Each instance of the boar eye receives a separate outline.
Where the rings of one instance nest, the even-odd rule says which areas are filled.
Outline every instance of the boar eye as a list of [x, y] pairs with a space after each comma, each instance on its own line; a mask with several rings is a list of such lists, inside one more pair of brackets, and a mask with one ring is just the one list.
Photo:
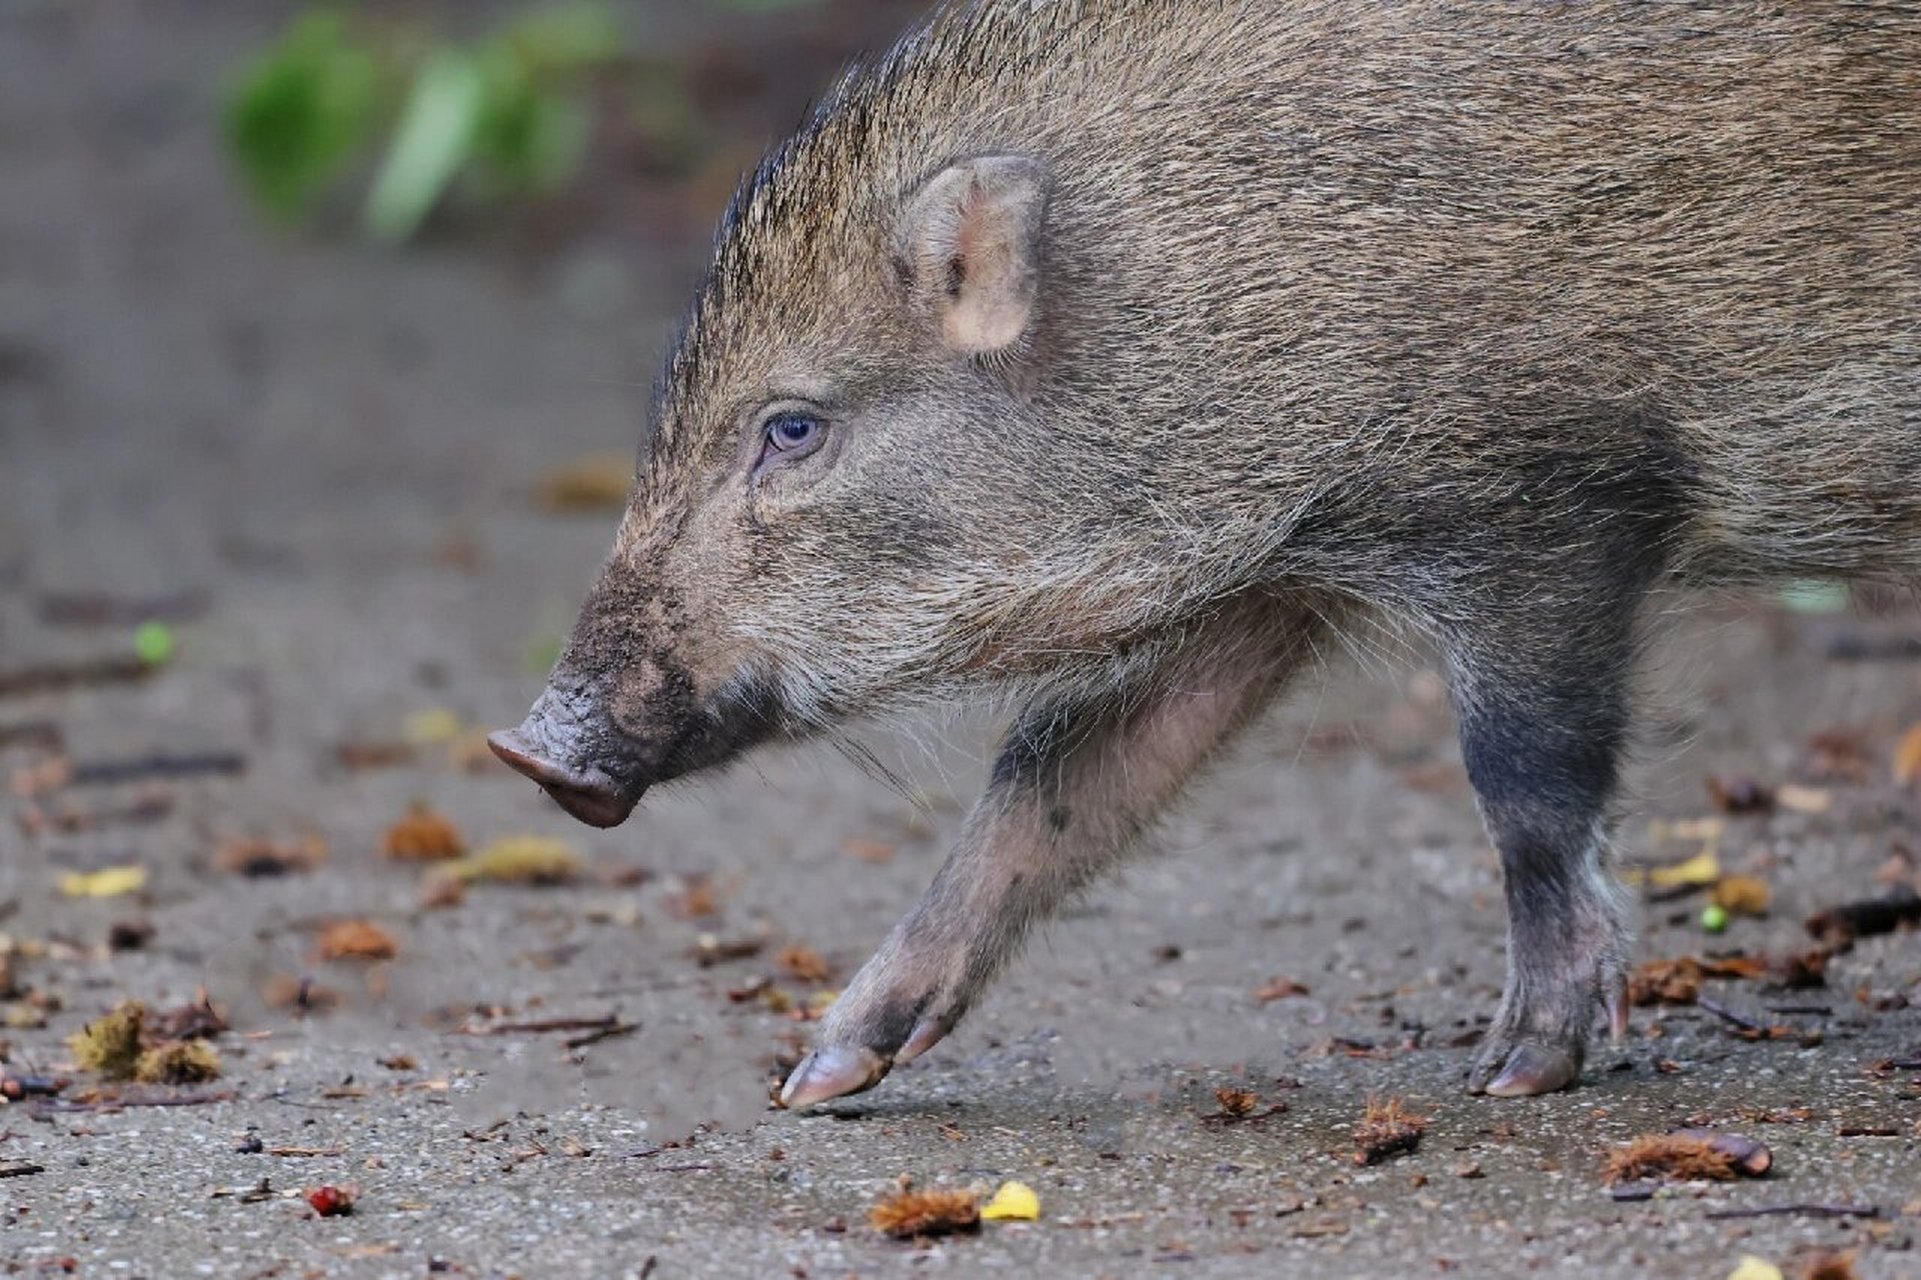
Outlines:
[[788, 410], [777, 413], [767, 420], [764, 427], [764, 442], [758, 465], [765, 465], [776, 460], [795, 460], [816, 450], [825, 434], [825, 425], [821, 419], [808, 413]]

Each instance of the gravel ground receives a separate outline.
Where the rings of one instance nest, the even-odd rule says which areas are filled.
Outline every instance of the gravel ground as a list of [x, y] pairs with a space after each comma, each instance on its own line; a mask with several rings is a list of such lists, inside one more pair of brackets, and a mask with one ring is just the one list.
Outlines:
[[[286, 6], [225, 0], [14, 4], [0, 3], [0, 672], [125, 652], [127, 629], [54, 625], [50, 594], [207, 595], [174, 663], [145, 681], [0, 698], [0, 727], [52, 721], [79, 764], [163, 753], [240, 752], [244, 774], [165, 782], [162, 820], [34, 833], [36, 814], [130, 804], [140, 787], [86, 786], [0, 802], [0, 925], [17, 951], [5, 1070], [69, 1076], [63, 1104], [30, 1098], [0, 1109], [0, 1174], [0, 1215], [0, 1266], [101, 1276], [950, 1274], [1423, 1276], [1531, 1274], [1723, 1276], [1748, 1252], [1794, 1267], [1818, 1249], [1856, 1249], [1860, 1276], [1921, 1276], [1921, 1079], [1872, 1064], [1921, 1054], [1921, 953], [1912, 934], [1868, 939], [1830, 962], [1827, 988], [1783, 995], [1751, 981], [1708, 984], [1725, 1008], [1796, 1034], [1752, 1041], [1700, 1006], [1639, 1009], [1627, 1044], [1598, 1053], [1576, 1091], [1522, 1102], [1475, 1101], [1459, 1091], [1472, 1036], [1499, 992], [1500, 888], [1423, 654], [1338, 668], [1263, 728], [1164, 830], [1160, 851], [1051, 928], [959, 1033], [871, 1094], [807, 1115], [770, 1111], [766, 1087], [810, 1027], [754, 988], [765, 977], [800, 1009], [854, 969], [929, 877], [976, 783], [989, 726], [970, 718], [876, 741], [924, 791], [905, 799], [826, 750], [778, 754], [660, 796], [617, 832], [587, 831], [500, 767], [469, 768], [443, 743], [389, 768], [346, 768], [339, 746], [399, 740], [427, 714], [481, 727], [517, 722], [610, 537], [611, 513], [555, 514], [535, 499], [548, 468], [633, 443], [658, 345], [698, 264], [703, 230], [584, 216], [531, 247], [454, 231], [403, 253], [265, 231], [234, 195], [215, 148], [212, 87], [233, 59], [275, 29]], [[1700, 846], [1649, 825], [1709, 817], [1708, 775], [1811, 787], [1830, 807], [1725, 818], [1721, 860], [1772, 885], [1772, 913], [1706, 937], [1697, 896], [1648, 906], [1641, 956], [1804, 950], [1809, 911], [1884, 891], [1876, 875], [1899, 842], [1917, 846], [1917, 796], [1889, 781], [1895, 741], [1921, 714], [1921, 665], [1833, 656], [1921, 635], [1911, 607], [1829, 616], [1715, 602], [1666, 627], [1624, 842], [1630, 860], [1677, 860]], [[230, 1016], [219, 1083], [134, 1094], [194, 1105], [80, 1109], [96, 1082], [73, 1068], [66, 1037], [126, 997], [176, 1007], [204, 989]], [[382, 857], [382, 834], [420, 799], [481, 845], [512, 834], [564, 839], [587, 863], [571, 887], [475, 886], [459, 906], [423, 907], [421, 869]], [[1689, 1120], [1753, 1134], [1774, 1148], [1772, 1175], [1616, 1202], [1598, 1176], [1610, 1145]], [[865, 1212], [904, 1175], [936, 1188], [1031, 1183], [1042, 1218], [916, 1246], [874, 1233]], [[1351, 1134], [1366, 1099], [1398, 1096], [1431, 1120], [1415, 1154], [1359, 1167]], [[310, 833], [330, 852], [317, 870], [259, 879], [222, 869], [217, 851], [241, 837], [293, 842]], [[316, 932], [333, 919], [370, 919], [398, 945], [389, 962], [318, 961]], [[61, 875], [127, 863], [149, 872], [141, 894], [90, 901], [61, 894]], [[1709, 1217], [1718, 1211], [1800, 1203], [1873, 1205], [1876, 1217]], [[612, 1017], [637, 1029], [569, 1048], [587, 1030], [504, 1030], [518, 1023]], [[356, 1183], [352, 1216], [317, 1219], [292, 1192]], [[330, 1012], [275, 1006], [273, 988], [305, 978], [339, 1000]], [[701, 967], [701, 937], [766, 940], [760, 954]], [[684, 6], [648, 38], [691, 41], [718, 20]], [[1253, 1090], [1268, 1115], [1213, 1119], [1220, 1087]], [[812, 981], [780, 968], [786, 946], [816, 950], [833, 975]], [[108, 949], [113, 924], [151, 924], [141, 949]], [[0, 745], [0, 772], [31, 770], [44, 753]], [[1306, 993], [1262, 1002], [1255, 992], [1285, 977]]]

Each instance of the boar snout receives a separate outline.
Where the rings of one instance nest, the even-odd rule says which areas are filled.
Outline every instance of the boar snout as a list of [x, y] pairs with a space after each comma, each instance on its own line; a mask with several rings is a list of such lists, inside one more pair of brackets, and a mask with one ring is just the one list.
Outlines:
[[521, 726], [489, 734], [488, 743], [495, 755], [513, 769], [537, 782], [568, 814], [585, 823], [602, 829], [617, 826], [630, 815], [645, 788], [644, 782], [620, 780], [602, 764], [614, 759], [605, 749], [607, 739], [615, 735], [611, 725], [595, 728], [600, 718], [591, 707], [582, 708], [583, 698], [564, 698], [550, 689], [537, 703]]

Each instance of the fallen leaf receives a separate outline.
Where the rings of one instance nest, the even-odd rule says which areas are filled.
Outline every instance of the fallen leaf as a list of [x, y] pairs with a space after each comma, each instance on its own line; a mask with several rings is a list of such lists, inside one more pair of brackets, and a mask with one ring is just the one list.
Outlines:
[[1858, 1272], [1855, 1266], [1856, 1251], [1833, 1251], [1818, 1249], [1801, 1259], [1797, 1271], [1798, 1280], [1858, 1280]]
[[352, 1213], [358, 1197], [358, 1187], [323, 1185], [305, 1191], [304, 1197], [317, 1215], [323, 1217], [344, 1216]]
[[517, 836], [500, 839], [472, 857], [448, 864], [448, 870], [464, 880], [539, 886], [557, 886], [571, 883], [579, 878], [583, 869], [581, 860], [564, 841], [551, 837]]
[[1871, 772], [1866, 736], [1858, 730], [1846, 728], [1834, 728], [1813, 733], [1807, 740], [1808, 770], [1819, 780], [1835, 780], [1853, 783], [1866, 782]]
[[1893, 778], [1898, 785], [1910, 785], [1921, 779], [1921, 723], [1917, 723], [1904, 734], [1896, 748], [1893, 760]]
[[1310, 994], [1309, 987], [1291, 978], [1279, 977], [1269, 981], [1254, 992], [1255, 999], [1263, 1004], [1283, 999]]
[[1711, 848], [1679, 863], [1651, 868], [1646, 873], [1648, 884], [1657, 889], [1708, 886], [1721, 878], [1722, 873], [1716, 852]]
[[1358, 1148], [1354, 1155], [1355, 1164], [1373, 1165], [1398, 1155], [1414, 1152], [1428, 1124], [1427, 1117], [1411, 1111], [1398, 1097], [1384, 1100], [1368, 1099], [1362, 1120], [1355, 1128], [1353, 1136]]
[[685, 920], [703, 919], [718, 915], [720, 910], [720, 896], [711, 881], [703, 876], [688, 879], [682, 892], [668, 896], [665, 902], [667, 910], [677, 918]]
[[445, 708], [428, 708], [408, 715], [403, 724], [403, 738], [415, 746], [437, 745], [454, 741], [467, 731], [467, 727], [459, 715]]
[[1832, 806], [1832, 794], [1824, 789], [1803, 786], [1789, 783], [1777, 788], [1776, 801], [1779, 807], [1801, 813], [1816, 814], [1827, 812]]
[[325, 864], [328, 857], [328, 845], [319, 835], [306, 834], [297, 841], [284, 843], [262, 838], [236, 838], [223, 841], [214, 854], [213, 863], [216, 869], [253, 878], [260, 878], [311, 871]]
[[1736, 814], [1766, 813], [1774, 807], [1774, 794], [1769, 788], [1748, 776], [1719, 777], [1710, 775], [1705, 781], [1706, 788], [1716, 807], [1725, 813]]
[[776, 957], [776, 964], [794, 981], [817, 984], [830, 981], [833, 975], [832, 966], [814, 949], [796, 944], [784, 948]]
[[623, 506], [634, 479], [635, 463], [631, 454], [611, 452], [589, 455], [551, 469], [540, 478], [536, 493], [538, 503], [551, 511], [568, 512], [614, 509]]
[[1603, 1167], [1602, 1178], [1607, 1185], [1653, 1180], [1695, 1181], [1700, 1180], [1731, 1180], [1745, 1171], [1742, 1148], [1696, 1132], [1643, 1135], [1611, 1151]]
[[1744, 875], [1728, 875], [1721, 878], [1711, 890], [1711, 902], [1732, 915], [1760, 916], [1765, 914], [1771, 901], [1771, 888], [1766, 882], [1756, 877]]
[[1811, 936], [1831, 947], [1845, 947], [1858, 937], [1873, 936], [1892, 932], [1904, 925], [1921, 924], [1921, 896], [1910, 890], [1898, 889], [1884, 897], [1841, 904], [1812, 914], [1805, 920], [1805, 928]]
[[76, 1065], [85, 1070], [96, 1072], [109, 1079], [128, 1079], [134, 1075], [142, 1050], [142, 1034], [148, 1010], [141, 1001], [126, 1001], [68, 1038], [68, 1044]]
[[1007, 1181], [1000, 1186], [979, 1212], [980, 1219], [987, 1221], [1034, 1221], [1038, 1219], [1040, 1207], [1037, 1193], [1027, 1184], [1017, 1181]]
[[368, 920], [347, 919], [334, 921], [323, 927], [317, 941], [318, 956], [324, 961], [343, 959], [385, 960], [394, 958], [398, 951], [397, 943], [386, 930]]
[[168, 1041], [142, 1053], [135, 1066], [134, 1078], [143, 1083], [178, 1085], [202, 1083], [218, 1079], [222, 1073], [222, 1064], [219, 1053], [208, 1043], [198, 1039]]
[[973, 1193], [961, 1190], [941, 1190], [919, 1191], [904, 1187], [883, 1199], [870, 1208], [869, 1219], [873, 1227], [896, 1239], [909, 1239], [978, 1230], [980, 1218], [979, 1202]]
[[145, 888], [148, 874], [143, 866], [128, 865], [107, 868], [91, 873], [69, 873], [62, 876], [59, 883], [60, 892], [69, 897], [100, 898], [119, 896], [138, 892]]
[[1214, 1091], [1222, 1115], [1234, 1118], [1244, 1118], [1252, 1114], [1259, 1102], [1259, 1095], [1253, 1091], [1221, 1086]]
[[309, 978], [280, 974], [269, 978], [263, 989], [263, 998], [269, 1006], [304, 1013], [326, 1012], [336, 1007], [342, 998], [337, 990], [314, 982]]
[[891, 844], [877, 840], [862, 838], [849, 838], [843, 842], [843, 849], [848, 855], [865, 862], [878, 865], [890, 863], [896, 854], [895, 847]]
[[457, 858], [464, 852], [465, 842], [451, 822], [424, 803], [416, 802], [405, 817], [391, 826], [384, 837], [383, 850], [388, 858], [404, 861], [431, 861]]
[[467, 892], [466, 883], [459, 875], [450, 873], [443, 868], [429, 873], [422, 880], [418, 897], [419, 905], [424, 909], [439, 909], [459, 906], [464, 900]]

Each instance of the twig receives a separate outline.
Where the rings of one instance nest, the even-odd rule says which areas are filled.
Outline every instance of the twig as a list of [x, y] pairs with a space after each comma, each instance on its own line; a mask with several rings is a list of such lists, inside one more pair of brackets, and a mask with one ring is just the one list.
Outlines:
[[56, 1114], [77, 1113], [109, 1113], [128, 1108], [145, 1107], [180, 1107], [220, 1103], [234, 1100], [236, 1094], [230, 1090], [213, 1093], [190, 1095], [134, 1095], [83, 1101], [57, 1099], [35, 1105], [29, 1112], [30, 1117], [37, 1119]]
[[1738, 1013], [1707, 996], [1700, 996], [1697, 1001], [1698, 1006], [1710, 1013], [1742, 1029], [1765, 1034], [1771, 1030], [1769, 1025]]
[[153, 674], [157, 668], [139, 658], [122, 656], [69, 663], [52, 663], [0, 671], [0, 697], [17, 696], [65, 690], [76, 686], [132, 682], [144, 679]]
[[619, 1026], [618, 1015], [610, 1014], [598, 1017], [577, 1017], [497, 1023], [482, 1027], [467, 1026], [460, 1029], [459, 1034], [480, 1035], [534, 1034], [562, 1031], [600, 1031]]
[[185, 755], [158, 754], [126, 760], [97, 761], [73, 766], [69, 780], [69, 786], [116, 784], [153, 778], [174, 778], [209, 774], [238, 775], [247, 769], [247, 757], [237, 752], [211, 752]]
[[1805, 1202], [1790, 1203], [1707, 1211], [1705, 1217], [1712, 1220], [1749, 1218], [1769, 1216], [1802, 1216], [1832, 1218], [1837, 1217], [1879, 1217], [1878, 1206], [1871, 1204], [1829, 1204]]
[[0, 1179], [27, 1176], [41, 1173], [45, 1171], [45, 1166], [31, 1162], [20, 1162], [16, 1163], [0, 1163]]
[[568, 1039], [563, 1043], [568, 1050], [578, 1050], [608, 1039], [619, 1037], [634, 1033], [640, 1029], [640, 1023], [616, 1023]]
[[12, 724], [0, 725], [0, 748], [27, 747], [54, 753], [62, 752], [65, 747], [65, 738], [61, 727], [53, 721], [40, 720]]
[[102, 593], [47, 594], [40, 601], [40, 615], [49, 625], [78, 627], [131, 626], [145, 622], [185, 622], [203, 615], [209, 607], [210, 597], [205, 590], [196, 588], [145, 598]]

